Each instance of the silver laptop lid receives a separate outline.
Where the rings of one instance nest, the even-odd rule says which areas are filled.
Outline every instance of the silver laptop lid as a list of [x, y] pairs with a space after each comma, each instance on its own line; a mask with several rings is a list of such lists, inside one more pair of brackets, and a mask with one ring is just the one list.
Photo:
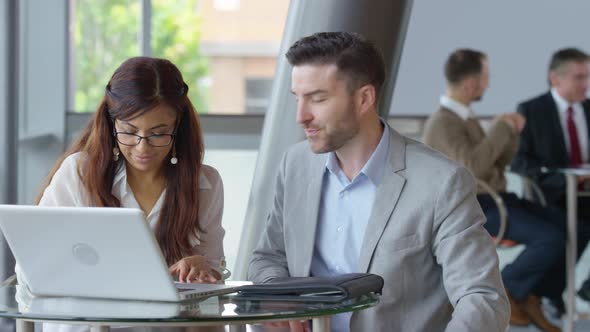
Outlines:
[[156, 240], [146, 221], [142, 211], [135, 209], [117, 208], [51, 207], [0, 205], [0, 227], [33, 294], [47, 296], [73, 296], [124, 299], [175, 301], [180, 299]]

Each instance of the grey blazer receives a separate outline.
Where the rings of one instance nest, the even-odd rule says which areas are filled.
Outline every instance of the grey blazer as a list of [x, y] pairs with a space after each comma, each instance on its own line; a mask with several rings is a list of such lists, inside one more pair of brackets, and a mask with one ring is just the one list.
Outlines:
[[[352, 314], [351, 331], [453, 331], [506, 331], [509, 319], [509, 306], [499, 272], [498, 259], [493, 242], [483, 227], [485, 220], [475, 196], [475, 184], [472, 176], [467, 170], [420, 143], [402, 136], [390, 128], [390, 150], [383, 180], [378, 188], [359, 258], [359, 271], [377, 274], [385, 279], [381, 303], [375, 307]], [[274, 204], [264, 232], [250, 262], [248, 278], [256, 282], [265, 282], [277, 277], [296, 276], [309, 276], [314, 244], [326, 154], [313, 154], [305, 141], [294, 145], [285, 155], [281, 163], [276, 186]]]

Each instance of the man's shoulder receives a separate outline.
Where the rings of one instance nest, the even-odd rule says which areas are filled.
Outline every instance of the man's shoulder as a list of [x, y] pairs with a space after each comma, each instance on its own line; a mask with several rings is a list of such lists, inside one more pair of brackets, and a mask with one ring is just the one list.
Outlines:
[[[441, 107], [429, 116], [425, 123], [424, 135], [426, 139], [434, 133], [432, 132], [437, 133], [441, 131], [446, 131], [448, 126], [464, 126], [465, 122], [454, 112], [443, 107]], [[428, 144], [430, 142], [425, 142]]]
[[[404, 158], [405, 168], [404, 172], [407, 177], [420, 177], [427, 181], [429, 176], [449, 176], [465, 168], [442, 153], [434, 149], [419, 141], [400, 134], [391, 128], [389, 134], [393, 136], [392, 146], [390, 143], [390, 153], [394, 150], [399, 150], [399, 145], [397, 149], [394, 145], [402, 144], [405, 154], [393, 158]], [[289, 172], [297, 173], [312, 169], [315, 170], [325, 164], [326, 154], [319, 154], [312, 152], [307, 141], [305, 140], [291, 146], [285, 154], [285, 162]]]
[[306, 139], [302, 141], [294, 144], [290, 146], [287, 150], [287, 154], [293, 156], [300, 156], [313, 155], [313, 153], [310, 148], [308, 143]]
[[410, 195], [419, 195], [426, 201], [433, 200], [437, 200], [451, 190], [470, 191], [475, 192], [475, 179], [470, 171], [463, 166], [452, 160], [442, 153], [420, 142], [406, 137], [405, 168], [397, 173], [405, 179], [406, 192]]
[[314, 153], [311, 149], [307, 140], [302, 141], [294, 144], [290, 146], [287, 150], [285, 154], [285, 158], [289, 161], [296, 160], [300, 162], [302, 161], [313, 162], [320, 160], [325, 160], [326, 153]]
[[429, 116], [429, 119], [432, 119], [442, 121], [462, 121], [461, 117], [451, 110], [441, 106], [433, 113]]
[[321, 165], [325, 164], [326, 157], [325, 153], [320, 154], [314, 153], [311, 149], [306, 139], [302, 141], [292, 145], [287, 149], [283, 156], [284, 169], [286, 173], [295, 176], [304, 176], [311, 172], [315, 172]]
[[546, 92], [528, 99], [523, 101], [519, 104], [519, 109], [528, 110], [533, 109], [546, 108], [547, 106], [551, 106], [553, 101], [550, 92]]
[[445, 168], [453, 168], [460, 167], [460, 165], [454, 161], [450, 159], [445, 155], [439, 151], [434, 149], [427, 145], [419, 141], [406, 137], [406, 158], [408, 162], [419, 162], [422, 160], [427, 160], [434, 165], [439, 166]]
[[424, 176], [425, 178], [432, 176], [449, 176], [466, 169], [458, 163], [450, 159], [445, 155], [439, 151], [432, 148], [431, 147], [416, 140], [406, 137], [406, 173], [417, 176]]

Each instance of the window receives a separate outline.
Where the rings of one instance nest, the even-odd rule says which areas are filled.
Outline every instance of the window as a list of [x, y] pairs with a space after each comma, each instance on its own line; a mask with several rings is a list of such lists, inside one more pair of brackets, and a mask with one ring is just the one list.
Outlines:
[[139, 44], [141, 0], [71, 0], [70, 5], [71, 10], [70, 31], [70, 55], [71, 59], [70, 72], [70, 88], [73, 88], [70, 94], [69, 108], [81, 112], [94, 112], [103, 96], [105, 87], [110, 77], [119, 64], [128, 57], [137, 56], [140, 52]]
[[269, 105], [269, 101], [272, 84], [272, 79], [264, 78], [246, 78], [246, 96], [245, 107], [246, 113], [256, 114], [257, 113], [264, 113]]
[[[141, 55], [150, 55], [169, 59], [179, 67], [189, 87], [189, 97], [199, 112], [221, 114], [265, 113], [288, 7], [288, 0], [250, 0], [246, 1], [194, 0], [70, 0], [70, 79], [71, 99], [69, 103], [70, 110], [78, 112], [94, 112], [104, 94], [104, 87], [119, 64], [129, 57]], [[141, 17], [147, 13], [149, 17]]]

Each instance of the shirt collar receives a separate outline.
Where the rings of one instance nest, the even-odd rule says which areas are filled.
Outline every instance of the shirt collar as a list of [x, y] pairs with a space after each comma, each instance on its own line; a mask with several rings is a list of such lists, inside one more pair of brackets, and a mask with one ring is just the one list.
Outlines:
[[[380, 120], [384, 130], [380, 140], [376, 148], [371, 156], [361, 170], [359, 174], [363, 174], [375, 185], [379, 184], [383, 174], [384, 166], [386, 162], [389, 149], [389, 127], [381, 118]], [[336, 175], [340, 174], [341, 170], [335, 152], [331, 151], [328, 155], [325, 166], [326, 166], [327, 170]]]
[[566, 100], [562, 97], [559, 94], [555, 88], [551, 88], [551, 94], [556, 104], [558, 111], [563, 113], [567, 111], [568, 107], [572, 107], [575, 113], [576, 109], [581, 109], [581, 103], [578, 102], [571, 104]]
[[470, 108], [459, 102], [443, 94], [440, 98], [440, 105], [450, 110], [456, 114], [464, 120], [471, 118], [476, 118], [475, 114]]
[[361, 173], [365, 174], [375, 185], [379, 184], [382, 176], [385, 163], [386, 163], [389, 149], [389, 128], [387, 124], [382, 120], [381, 120], [383, 128], [384, 128], [382, 136], [378, 145], [371, 157], [365, 165], [361, 171]]

